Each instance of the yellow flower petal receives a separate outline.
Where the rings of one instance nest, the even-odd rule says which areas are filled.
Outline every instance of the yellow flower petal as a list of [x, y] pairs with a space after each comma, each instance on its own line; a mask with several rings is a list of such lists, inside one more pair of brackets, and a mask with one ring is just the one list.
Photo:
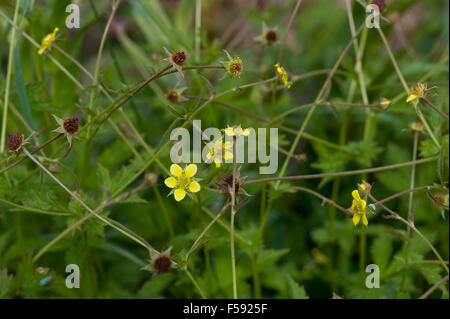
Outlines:
[[413, 101], [417, 99], [419, 97], [416, 95], [413, 94], [409, 95], [406, 101], [408, 103]]
[[232, 153], [228, 151], [227, 150], [224, 154], [224, 159], [227, 160], [233, 159], [233, 153]]
[[353, 216], [352, 220], [354, 224], [355, 227], [359, 222], [361, 216], [360, 214], [356, 214], [356, 212]]
[[368, 221], [366, 217], [365, 212], [362, 216], [362, 220], [364, 225], [367, 226], [368, 225]]
[[216, 166], [216, 168], [220, 168], [221, 166], [221, 159], [219, 157], [215, 157], [214, 160], [214, 162]]
[[186, 195], [186, 191], [183, 189], [180, 188], [175, 190], [174, 195], [176, 201], [180, 201], [183, 200]]
[[248, 136], [250, 133], [251, 132], [247, 129], [245, 129], [242, 131], [242, 135], [244, 136]]
[[352, 196], [355, 200], [359, 201], [361, 200], [358, 190], [354, 190], [353, 192], [352, 190]]
[[208, 161], [213, 155], [214, 157], [214, 149], [211, 149], [209, 153], [206, 155]]
[[177, 164], [172, 164], [170, 167], [170, 173], [175, 177], [180, 177], [182, 174], [183, 173], [183, 169]]
[[219, 150], [222, 148], [222, 141], [220, 140], [221, 141], [216, 141], [214, 144], [214, 149]]
[[177, 185], [177, 180], [173, 177], [169, 177], [167, 178], [166, 178], [164, 182], [167, 187], [171, 188], [175, 188]]
[[224, 144], [224, 148], [227, 149], [231, 149], [233, 146], [233, 142], [225, 142]]
[[234, 133], [234, 129], [231, 127], [227, 127], [224, 131], [225, 134], [229, 136], [233, 136], [235, 135]]
[[366, 207], [366, 202], [365, 200], [361, 200], [360, 204], [361, 206], [361, 212], [364, 213], [365, 213]]
[[200, 184], [196, 181], [192, 181], [189, 185], [189, 191], [193, 193], [198, 192], [199, 192], [201, 188]]
[[197, 165], [195, 164], [189, 164], [185, 169], [185, 173], [188, 178], [192, 177], [196, 174], [197, 170]]

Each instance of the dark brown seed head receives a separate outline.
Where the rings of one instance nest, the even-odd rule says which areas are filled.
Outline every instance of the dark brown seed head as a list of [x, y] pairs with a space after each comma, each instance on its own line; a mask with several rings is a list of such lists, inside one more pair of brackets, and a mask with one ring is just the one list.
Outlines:
[[70, 134], [74, 134], [78, 131], [79, 125], [79, 119], [76, 117], [72, 117], [65, 120], [64, 119], [63, 127], [66, 133]]
[[185, 65], [184, 64], [186, 60], [186, 55], [184, 51], [175, 51], [174, 53], [173, 51], [171, 58], [174, 64], [175, 64], [179, 66]]
[[[231, 197], [231, 193], [230, 193], [229, 189], [233, 187], [233, 174], [227, 174], [222, 177], [222, 183], [218, 185], [222, 193], [227, 197]], [[238, 195], [240, 190], [240, 182], [238, 178], [236, 176], [235, 181], [235, 195]]]
[[169, 272], [171, 268], [172, 264], [172, 262], [170, 256], [163, 254], [161, 254], [153, 260], [153, 268], [155, 272], [159, 274], [163, 274]]
[[386, 10], [387, 6], [385, 0], [372, 0], [371, 4], [377, 5], [379, 9], [379, 12], [382, 13]]
[[277, 41], [278, 37], [276, 30], [270, 29], [266, 31], [265, 35], [265, 39], [268, 44], [272, 44]]
[[173, 103], [178, 103], [179, 101], [179, 93], [175, 90], [170, 90], [167, 94], [166, 96], [167, 100], [168, 100]]
[[6, 143], [8, 150], [14, 152], [18, 151], [23, 144], [24, 142], [24, 135], [18, 132], [12, 132], [7, 138]]

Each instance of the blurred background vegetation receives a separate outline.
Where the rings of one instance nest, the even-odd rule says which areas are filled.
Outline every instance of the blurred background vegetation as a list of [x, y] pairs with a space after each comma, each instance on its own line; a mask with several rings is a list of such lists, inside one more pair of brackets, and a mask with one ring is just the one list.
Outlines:
[[[209, 97], [209, 81], [217, 92], [273, 77], [282, 40], [287, 35], [282, 64], [292, 78], [313, 71], [331, 69], [351, 39], [345, 0], [303, 1], [288, 35], [286, 28], [297, 1], [243, 0], [136, 0], [121, 2], [107, 35], [99, 70], [99, 80], [115, 99], [165, 66], [163, 48], [187, 51], [187, 65], [217, 65], [226, 60], [223, 48], [244, 61], [244, 71], [240, 78], [222, 78], [224, 70], [186, 70], [183, 82], [174, 74], [157, 79], [122, 108], [147, 144], [154, 149], [167, 140], [166, 130], [174, 121], [174, 113], [169, 111], [165, 94], [174, 87], [186, 87], [185, 95]], [[373, 185], [372, 193], [378, 200], [410, 188], [411, 166], [371, 174], [285, 182], [277, 189], [268, 184], [250, 184], [245, 190], [252, 195], [236, 216], [238, 293], [239, 297], [291, 298], [417, 298], [447, 275], [426, 243], [413, 232], [409, 244], [409, 264], [405, 263], [406, 225], [383, 217], [385, 213], [380, 207], [370, 216], [366, 235], [339, 211], [310, 194], [296, 190], [295, 185], [314, 190], [347, 208], [352, 204], [351, 192], [363, 178]], [[149, 262], [148, 251], [96, 219], [91, 219], [80, 228], [66, 236], [35, 262], [31, 259], [45, 245], [86, 213], [53, 181], [28, 160], [0, 177], [0, 298], [198, 298], [198, 292], [184, 272], [175, 270], [162, 275], [139, 270]], [[413, 134], [408, 125], [419, 120], [412, 105], [405, 103], [406, 95], [377, 29], [368, 29], [362, 63], [369, 102], [378, 103], [382, 97], [395, 101], [386, 111], [374, 111], [369, 132], [363, 133], [368, 112], [364, 108], [319, 106], [315, 111], [295, 152], [301, 160], [290, 160], [286, 175], [326, 173], [382, 166], [412, 161]], [[21, 117], [36, 131], [45, 128], [38, 136], [40, 143], [47, 141], [56, 125], [51, 113], [61, 117], [78, 116], [84, 126], [90, 114], [89, 103], [97, 113], [111, 103], [86, 74], [54, 48], [49, 52], [85, 89], [80, 88], [46, 55], [40, 56], [27, 39], [17, 35], [11, 86], [7, 132], [18, 131], [30, 134]], [[173, 245], [172, 256], [179, 263], [200, 233], [225, 204], [226, 197], [210, 190], [231, 167], [200, 164], [198, 172], [203, 189], [193, 198], [176, 203], [163, 182], [168, 173], [153, 163], [145, 172], [157, 174], [157, 182], [126, 202], [109, 207], [105, 214], [137, 233], [159, 251]], [[382, 22], [383, 31], [409, 88], [422, 79], [433, 89], [432, 103], [448, 114], [448, 71], [449, 3], [443, 0], [431, 1], [396, 0], [387, 2], [385, 16], [391, 23]], [[93, 209], [105, 198], [105, 187], [113, 194], [151, 158], [119, 111], [111, 118], [125, 138], [121, 139], [108, 121], [103, 124], [90, 142], [84, 132], [65, 159], [43, 161], [71, 189], [78, 192]], [[111, 1], [75, 1], [81, 8], [81, 29], [68, 30], [65, 26], [67, 1], [23, 1], [19, 16], [20, 28], [38, 42], [55, 27], [61, 28], [56, 44], [94, 74], [99, 46], [111, 9]], [[222, 96], [220, 101], [264, 118], [278, 115], [300, 105], [314, 102], [327, 76], [327, 71], [294, 82], [291, 88], [275, 90], [273, 83], [248, 88]], [[204, 246], [189, 259], [188, 269], [208, 298], [232, 298], [232, 281], [228, 230], [216, 224], [209, 231]], [[414, 193], [415, 223], [447, 262], [449, 258], [448, 211], [436, 205], [425, 191]], [[444, 149], [444, 173], [440, 174], [436, 160], [416, 166], [416, 186], [448, 184], [448, 122], [430, 109], [423, 106], [423, 112]], [[352, 47], [345, 56], [334, 77], [327, 101], [363, 103], [355, 66], [355, 53]], [[195, 119], [202, 119], [202, 128], [240, 124], [244, 127], [263, 127], [265, 123], [217, 104], [209, 104]], [[12, 27], [4, 17], [0, 15], [0, 96], [3, 104]], [[289, 149], [309, 110], [305, 109], [290, 115], [271, 127], [285, 126], [292, 131], [280, 130], [280, 148]], [[79, 264], [82, 272], [80, 289], [65, 288], [66, 264]], [[372, 263], [380, 266], [380, 289], [366, 289], [364, 265]], [[262, 23], [278, 29], [280, 40], [269, 47], [254, 40], [262, 31]], [[418, 159], [435, 156], [440, 152], [424, 132], [419, 137]], [[408, 195], [389, 201], [386, 205], [406, 219], [408, 212]], [[68, 142], [60, 138], [45, 149], [48, 157], [58, 159], [64, 152]], [[195, 10], [201, 2], [200, 51], [196, 55], [195, 38]], [[364, 22], [366, 12], [358, 2], [351, 0], [356, 29]], [[258, 179], [258, 164], [243, 164], [240, 175]], [[12, 20], [16, 1], [0, 0], [0, 10]], [[198, 105], [195, 99], [171, 106], [184, 115]], [[257, 236], [268, 201], [272, 203], [262, 238]], [[448, 298], [448, 281], [430, 295], [435, 298]], [[69, 212], [71, 216], [49, 216], [32, 210]], [[167, 169], [171, 163], [167, 149], [159, 158]], [[139, 152], [141, 160], [129, 149], [128, 142]], [[279, 153], [279, 169], [287, 156]], [[143, 175], [128, 188], [142, 184]], [[225, 226], [229, 219], [228, 211], [222, 219]], [[2, 161], [11, 155], [4, 151]]]

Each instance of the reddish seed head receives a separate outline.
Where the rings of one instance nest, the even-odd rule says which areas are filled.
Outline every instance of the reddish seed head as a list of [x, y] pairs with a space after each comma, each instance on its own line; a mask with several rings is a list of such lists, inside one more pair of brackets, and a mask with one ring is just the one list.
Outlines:
[[179, 101], [179, 95], [177, 91], [175, 90], [170, 90], [167, 94], [166, 96], [167, 100], [168, 100], [173, 103], [178, 103]]
[[185, 65], [184, 64], [186, 60], [186, 54], [183, 52], [185, 51], [176, 51], [172, 54], [171, 58], [173, 62], [174, 63], [179, 66]]
[[154, 259], [153, 264], [153, 268], [157, 274], [163, 274], [169, 272], [171, 268], [172, 264], [171, 258], [169, 256], [162, 254], [160, 255]]
[[64, 119], [63, 127], [66, 132], [70, 134], [74, 134], [78, 131], [79, 125], [79, 119], [76, 117], [72, 117], [65, 120]]
[[23, 144], [24, 142], [24, 135], [18, 132], [12, 132], [7, 138], [6, 143], [8, 150], [14, 152], [18, 151]]
[[[227, 174], [222, 177], [222, 180], [224, 182], [218, 185], [222, 193], [227, 197], [231, 197], [231, 195], [229, 189], [233, 187], [233, 175], [231, 174]], [[235, 194], [236, 196], [239, 192], [240, 188], [240, 183], [238, 178], [235, 178]]]
[[234, 72], [235, 73], [240, 73], [242, 71], [243, 67], [241, 63], [235, 62], [237, 63], [232, 63], [230, 66], [230, 70]]
[[278, 35], [276, 31], [272, 29], [271, 29], [267, 31], [265, 35], [265, 40], [266, 38], [267, 43], [271, 44], [277, 41]]
[[379, 9], [379, 12], [382, 13], [386, 10], [387, 6], [385, 0], [372, 0], [371, 4], [377, 5]]

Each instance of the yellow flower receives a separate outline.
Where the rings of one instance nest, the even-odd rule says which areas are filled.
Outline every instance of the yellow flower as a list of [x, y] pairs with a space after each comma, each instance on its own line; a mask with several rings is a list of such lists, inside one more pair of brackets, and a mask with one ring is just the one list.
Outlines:
[[352, 220], [355, 226], [358, 224], [362, 216], [362, 218], [363, 224], [367, 226], [368, 222], [365, 214], [366, 214], [366, 206], [367, 204], [365, 200], [361, 199], [358, 190], [354, 190], [352, 193], [353, 200], [352, 204], [351, 209], [353, 212], [353, 216]]
[[291, 87], [291, 83], [288, 82], [288, 77], [287, 73], [283, 67], [278, 64], [275, 64], [274, 67], [275, 67], [278, 74], [280, 76], [283, 83], [287, 88], [289, 88]]
[[416, 100], [426, 95], [427, 91], [427, 85], [423, 83], [418, 83], [410, 89], [409, 95], [406, 101], [408, 103]]
[[233, 142], [227, 142], [223, 143], [221, 139], [220, 141], [216, 141], [210, 151], [207, 155], [208, 160], [212, 158], [217, 168], [221, 167], [222, 157], [224, 160], [228, 160], [233, 158], [233, 153], [229, 151], [233, 146]]
[[230, 126], [223, 130], [222, 130], [226, 135], [231, 136], [237, 136], [235, 137], [242, 136], [248, 136], [250, 133], [251, 132], [247, 129], [242, 129], [240, 125], [236, 125], [230, 127]]
[[42, 55], [46, 50], [50, 48], [54, 40], [55, 40], [56, 34], [59, 30], [59, 29], [60, 28], [56, 27], [53, 32], [48, 34], [42, 39], [41, 46], [38, 52], [39, 55]]
[[194, 176], [197, 171], [197, 165], [193, 164], [188, 165], [184, 170], [177, 164], [172, 164], [170, 168], [171, 177], [166, 178], [164, 182], [167, 187], [173, 189], [170, 194], [174, 193], [175, 200], [179, 201], [183, 200], [187, 193], [194, 193], [199, 192], [201, 188], [199, 183], [195, 180]]

